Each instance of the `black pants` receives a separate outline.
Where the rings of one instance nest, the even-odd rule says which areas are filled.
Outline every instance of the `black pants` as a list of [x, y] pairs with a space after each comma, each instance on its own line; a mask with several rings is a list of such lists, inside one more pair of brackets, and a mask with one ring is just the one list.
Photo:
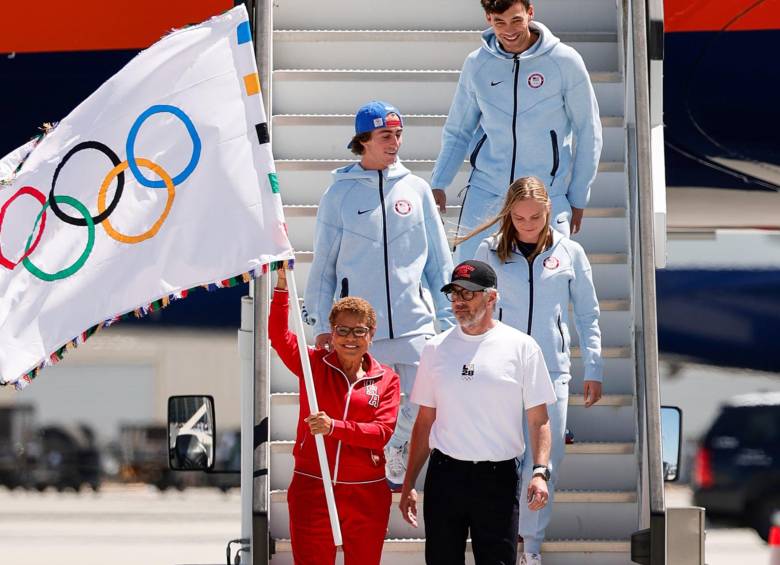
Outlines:
[[470, 530], [473, 552], [476, 565], [515, 565], [516, 560], [519, 511], [517, 463], [516, 459], [498, 462], [473, 462], [456, 460], [434, 449], [431, 454], [424, 487], [424, 516], [426, 535], [425, 557], [427, 565], [464, 565], [466, 542]]

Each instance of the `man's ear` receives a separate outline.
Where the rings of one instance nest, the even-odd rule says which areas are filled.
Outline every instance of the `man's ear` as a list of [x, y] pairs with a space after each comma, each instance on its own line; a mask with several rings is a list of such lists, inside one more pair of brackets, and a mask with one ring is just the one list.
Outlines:
[[533, 4], [531, 4], [528, 9], [527, 12], [530, 21], [534, 16], [534, 8]]

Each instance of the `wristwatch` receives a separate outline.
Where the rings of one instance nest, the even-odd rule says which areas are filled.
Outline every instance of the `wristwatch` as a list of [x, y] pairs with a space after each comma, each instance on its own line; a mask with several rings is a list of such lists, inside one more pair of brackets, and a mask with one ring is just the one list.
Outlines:
[[540, 465], [534, 465], [532, 477], [539, 476], [547, 483], [550, 479], [551, 474], [548, 466], [539, 464]]

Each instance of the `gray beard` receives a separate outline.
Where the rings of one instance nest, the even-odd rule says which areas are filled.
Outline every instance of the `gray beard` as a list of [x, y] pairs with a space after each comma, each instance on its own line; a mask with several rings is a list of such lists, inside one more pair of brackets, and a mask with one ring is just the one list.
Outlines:
[[483, 307], [472, 314], [472, 313], [463, 312], [454, 314], [461, 328], [472, 329], [480, 325], [481, 322], [487, 311], [487, 306], [483, 304]]

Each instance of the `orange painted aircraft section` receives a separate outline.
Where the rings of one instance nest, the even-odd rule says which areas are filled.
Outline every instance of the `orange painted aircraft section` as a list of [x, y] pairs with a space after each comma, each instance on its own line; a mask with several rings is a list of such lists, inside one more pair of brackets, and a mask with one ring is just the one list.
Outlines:
[[780, 0], [665, 0], [664, 7], [665, 32], [712, 31], [741, 31], [780, 30]]
[[234, 4], [232, 0], [76, 0], [68, 2], [33, 2], [18, 0], [2, 0], [0, 12], [0, 53], [140, 49], [148, 47], [171, 29], [198, 23], [232, 8]]

